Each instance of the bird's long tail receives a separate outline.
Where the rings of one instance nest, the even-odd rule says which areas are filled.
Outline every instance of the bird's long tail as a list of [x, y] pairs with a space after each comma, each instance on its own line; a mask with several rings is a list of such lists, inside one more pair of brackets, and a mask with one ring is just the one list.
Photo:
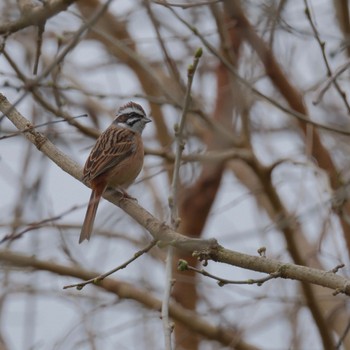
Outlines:
[[89, 240], [91, 236], [97, 210], [100, 200], [101, 197], [106, 187], [102, 187], [98, 186], [94, 189], [93, 188], [90, 198], [87, 210], [80, 234], [79, 243], [83, 242], [85, 239]]

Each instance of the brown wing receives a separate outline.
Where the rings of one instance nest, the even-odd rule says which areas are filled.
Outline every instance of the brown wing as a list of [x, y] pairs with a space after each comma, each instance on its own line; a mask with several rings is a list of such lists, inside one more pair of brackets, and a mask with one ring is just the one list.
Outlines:
[[103, 174], [128, 157], [135, 151], [134, 132], [130, 130], [122, 128], [118, 128], [112, 125], [100, 135], [87, 160], [84, 169], [84, 174], [83, 181], [90, 181], [100, 175]]

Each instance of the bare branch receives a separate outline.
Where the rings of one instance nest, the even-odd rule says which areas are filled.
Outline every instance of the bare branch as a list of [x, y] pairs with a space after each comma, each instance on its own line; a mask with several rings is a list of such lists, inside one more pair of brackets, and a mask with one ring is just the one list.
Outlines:
[[[331, 272], [290, 264], [282, 263], [274, 260], [252, 256], [228, 250], [222, 247], [213, 239], [196, 239], [185, 236], [175, 231], [164, 223], [158, 220], [134, 201], [123, 198], [120, 193], [110, 188], [104, 196], [104, 198], [117, 205], [136, 220], [139, 224], [148, 230], [155, 240], [160, 241], [163, 246], [171, 245], [178, 249], [195, 253], [199, 260], [204, 261], [211, 260], [256, 271], [270, 274], [280, 270], [283, 278], [289, 278], [311, 283], [333, 289], [340, 293], [350, 295], [350, 284], [348, 279], [337, 275]], [[80, 181], [82, 172], [82, 168], [70, 159], [41, 134], [32, 129], [24, 134], [39, 150], [47, 156], [64, 171]], [[4, 96], [0, 93], [0, 111], [4, 113], [8, 110], [12, 110], [6, 115], [20, 131], [31, 125], [30, 122], [25, 119], [15, 108], [11, 108], [10, 104]]]
[[98, 284], [102, 281], [107, 277], [122, 269], [126, 268], [128, 265], [137, 259], [144, 254], [150, 251], [157, 243], [157, 241], [153, 241], [144, 248], [136, 252], [133, 257], [129, 259], [124, 263], [113, 269], [109, 271], [99, 275], [95, 277], [80, 283], [73, 284], [64, 286], [63, 289], [76, 288], [81, 291], [86, 285], [91, 284]]
[[15, 21], [11, 22], [5, 22], [0, 25], [0, 34], [7, 34], [16, 32], [29, 26], [36, 26], [41, 24], [45, 22], [50, 18], [65, 10], [72, 4], [77, 0], [52, 0], [45, 2], [45, 6], [38, 6], [34, 8], [29, 12], [23, 12], [21, 18]]
[[[171, 302], [169, 310], [170, 316], [180, 322], [193, 331], [209, 339], [215, 340], [224, 345], [230, 346], [233, 342], [238, 350], [258, 350], [252, 345], [248, 344], [241, 340], [241, 337], [230, 329], [215, 325], [206, 321], [195, 313], [185, 309], [178, 304]], [[33, 268], [39, 270], [51, 272], [58, 275], [75, 277], [84, 280], [89, 280], [100, 274], [98, 272], [85, 270], [80, 268], [57, 264], [51, 261], [39, 260], [32, 256], [6, 251], [0, 251], [0, 261], [11, 266], [16, 266], [24, 268]], [[121, 298], [135, 300], [145, 307], [159, 312], [161, 305], [161, 301], [147, 290], [138, 288], [133, 284], [111, 279], [105, 279], [95, 286], [114, 294]]]

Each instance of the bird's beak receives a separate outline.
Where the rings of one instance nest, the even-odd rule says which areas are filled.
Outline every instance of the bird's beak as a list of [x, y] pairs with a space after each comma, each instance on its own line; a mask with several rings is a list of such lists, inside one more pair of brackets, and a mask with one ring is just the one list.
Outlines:
[[146, 117], [145, 119], [145, 123], [148, 123], [153, 121], [151, 119]]

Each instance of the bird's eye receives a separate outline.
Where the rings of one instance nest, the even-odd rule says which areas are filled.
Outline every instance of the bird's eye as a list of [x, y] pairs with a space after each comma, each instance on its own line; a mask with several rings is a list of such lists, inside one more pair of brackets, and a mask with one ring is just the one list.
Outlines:
[[128, 125], [132, 126], [139, 121], [140, 121], [141, 117], [136, 113], [131, 113], [126, 122]]

